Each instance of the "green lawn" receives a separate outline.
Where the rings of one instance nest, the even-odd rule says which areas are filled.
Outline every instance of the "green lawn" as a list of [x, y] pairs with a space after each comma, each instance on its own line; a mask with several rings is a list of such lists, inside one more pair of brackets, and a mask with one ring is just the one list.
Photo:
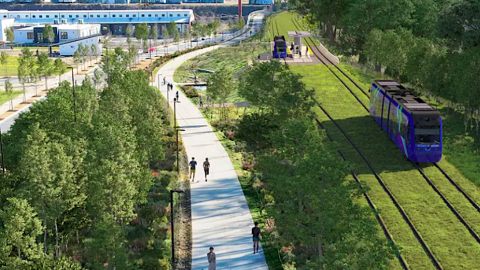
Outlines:
[[0, 88], [0, 104], [3, 104], [12, 99], [23, 93], [23, 91], [14, 91], [9, 95], [6, 93], [4, 87], [2, 88], [4, 89]]
[[6, 71], [7, 76], [17, 76], [18, 72], [18, 58], [20, 57], [14, 56], [9, 56], [8, 59], [8, 60], [5, 68], [5, 65], [0, 65], [0, 77], [4, 77]]
[[[473, 269], [477, 263], [475, 258], [480, 255], [480, 246], [410, 163], [381, 130], [368, 114], [334, 76], [329, 72], [325, 66], [291, 66], [292, 70], [304, 76], [304, 81], [308, 87], [316, 88], [316, 98], [321, 101], [322, 105], [345, 131], [360, 150], [369, 160], [401, 204], [425, 240], [445, 269]], [[369, 193], [376, 205], [380, 209], [387, 226], [392, 234], [398, 245], [402, 248], [405, 258], [413, 269], [428, 269], [433, 267], [419, 244], [391, 201], [368, 169], [363, 161], [331, 121], [316, 107], [315, 112], [318, 116], [334, 139], [338, 141], [340, 149], [352, 165], [360, 179], [366, 182], [371, 189]], [[479, 214], [451, 186], [433, 166], [424, 169], [429, 176], [460, 213], [473, 227], [476, 231], [480, 231]], [[364, 103], [368, 103], [368, 99], [357, 90], [355, 92]]]

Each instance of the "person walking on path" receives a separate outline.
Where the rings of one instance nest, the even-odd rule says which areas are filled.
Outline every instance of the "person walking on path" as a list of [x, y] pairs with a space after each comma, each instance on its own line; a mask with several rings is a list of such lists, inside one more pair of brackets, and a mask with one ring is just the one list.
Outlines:
[[209, 174], [210, 163], [209, 162], [207, 157], [203, 164], [203, 166], [205, 174], [205, 182], [207, 182], [207, 177]]
[[252, 228], [253, 242], [253, 254], [258, 253], [259, 245], [259, 243], [261, 239], [261, 231], [259, 227], [258, 226], [258, 222], [255, 222], [254, 225], [256, 225]]
[[209, 266], [208, 270], [216, 270], [216, 254], [213, 252], [214, 248], [212, 247], [210, 247], [210, 251], [211, 252], [207, 253], [207, 257], [209, 265]]
[[202, 98], [200, 95], [199, 100], [200, 107], [203, 107], [203, 103]]
[[194, 182], [195, 173], [196, 169], [197, 162], [196, 162], [194, 157], [192, 157], [192, 159], [190, 163], [189, 162], [190, 168], [190, 178], [192, 178], [192, 182]]
[[167, 84], [166, 83], [166, 77], [164, 77], [163, 80], [163, 85]]
[[177, 103], [179, 100], [179, 93], [180, 92], [176, 91], [176, 97]]

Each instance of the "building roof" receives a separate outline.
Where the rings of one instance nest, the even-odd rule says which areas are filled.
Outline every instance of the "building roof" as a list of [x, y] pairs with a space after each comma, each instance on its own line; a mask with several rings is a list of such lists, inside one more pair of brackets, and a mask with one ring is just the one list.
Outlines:
[[[51, 24], [51, 26], [57, 28], [57, 30], [76, 30], [89, 29], [93, 27], [100, 27], [100, 24]], [[43, 25], [38, 25], [13, 30], [16, 31], [33, 31], [34, 28], [43, 27], [45, 27], [45, 24], [41, 24]]]
[[102, 36], [101, 34], [95, 34], [90, 36], [77, 38], [65, 41], [50, 45], [49, 47], [53, 46], [57, 46], [64, 45], [75, 42], [88, 39], [90, 38]]

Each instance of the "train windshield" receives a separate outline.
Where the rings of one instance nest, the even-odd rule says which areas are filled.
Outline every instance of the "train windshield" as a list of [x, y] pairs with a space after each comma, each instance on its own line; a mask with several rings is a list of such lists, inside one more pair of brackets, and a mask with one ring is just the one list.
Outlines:
[[436, 126], [438, 127], [424, 127], [416, 128], [415, 131], [415, 144], [440, 144], [440, 126]]

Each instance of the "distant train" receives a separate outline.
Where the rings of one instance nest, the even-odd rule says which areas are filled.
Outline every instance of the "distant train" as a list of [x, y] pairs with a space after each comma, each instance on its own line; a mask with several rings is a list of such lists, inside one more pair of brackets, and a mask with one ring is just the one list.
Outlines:
[[370, 92], [370, 113], [390, 138], [409, 160], [419, 163], [432, 163], [440, 161], [442, 156], [442, 138], [443, 134], [442, 129], [442, 120], [439, 111], [433, 108], [420, 98], [416, 96], [395, 80], [376, 80], [372, 85]]
[[284, 36], [275, 36], [274, 39], [274, 46], [273, 57], [276, 58], [287, 58], [287, 44]]

